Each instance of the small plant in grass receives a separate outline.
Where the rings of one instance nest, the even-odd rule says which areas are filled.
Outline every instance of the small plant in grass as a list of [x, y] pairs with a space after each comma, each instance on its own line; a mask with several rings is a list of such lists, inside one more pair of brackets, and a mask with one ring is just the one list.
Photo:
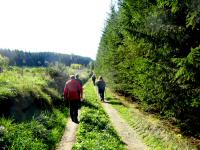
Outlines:
[[118, 149], [119, 150], [123, 150], [125, 149], [124, 144], [121, 140], [112, 126], [109, 120], [109, 118], [103, 109], [98, 99], [91, 82], [90, 82], [86, 84], [86, 86], [84, 92], [86, 99], [83, 105], [82, 111], [81, 112], [80, 123], [77, 135], [77, 141], [73, 148], [75, 150], [89, 149], [102, 150], [106, 149], [107, 150], [114, 150]]

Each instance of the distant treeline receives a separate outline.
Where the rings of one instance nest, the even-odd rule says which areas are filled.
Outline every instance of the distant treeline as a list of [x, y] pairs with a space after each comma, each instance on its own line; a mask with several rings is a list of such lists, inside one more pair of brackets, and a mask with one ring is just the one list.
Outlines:
[[72, 64], [81, 64], [85, 66], [87, 66], [92, 60], [92, 59], [88, 57], [84, 57], [76, 55], [72, 55], [64, 54], [49, 52], [25, 52], [17, 50], [0, 49], [0, 54], [9, 58], [9, 65], [24, 66], [47, 66], [50, 64], [57, 62], [62, 63], [68, 66], [69, 66]]
[[181, 120], [181, 125], [182, 129], [185, 129], [185, 133], [191, 133], [200, 138], [200, 79], [199, 81], [200, 73], [200, 0], [152, 0], [119, 0], [119, 7], [117, 10], [113, 8], [104, 30], [99, 47], [96, 62], [96, 73], [104, 76], [113, 88], [119, 92], [132, 97], [140, 103], [146, 111], [156, 112], [166, 117], [175, 119], [176, 117], [177, 122]]

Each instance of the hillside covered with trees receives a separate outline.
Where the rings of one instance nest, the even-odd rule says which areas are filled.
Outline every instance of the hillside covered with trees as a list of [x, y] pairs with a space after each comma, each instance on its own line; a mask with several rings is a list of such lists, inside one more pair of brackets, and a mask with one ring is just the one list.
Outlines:
[[200, 71], [200, 1], [176, 0], [119, 0], [118, 9], [113, 8], [102, 35], [98, 51], [96, 62], [96, 73], [104, 76], [112, 87], [117, 91], [125, 95], [130, 97], [140, 103], [143, 109], [147, 111], [160, 114], [165, 117], [169, 118], [179, 125], [185, 134], [191, 134], [199, 138], [200, 136], [200, 80], [199, 82]]
[[47, 66], [52, 63], [58, 62], [66, 65], [69, 66], [72, 64], [80, 64], [86, 66], [92, 61], [92, 59], [88, 57], [84, 57], [76, 55], [72, 55], [56, 53], [48, 52], [39, 52], [35, 53], [31, 52], [25, 52], [17, 50], [11, 51], [13, 50], [5, 49], [0, 49], [0, 54], [9, 58], [10, 62], [9, 61], [9, 65], [24, 66]]

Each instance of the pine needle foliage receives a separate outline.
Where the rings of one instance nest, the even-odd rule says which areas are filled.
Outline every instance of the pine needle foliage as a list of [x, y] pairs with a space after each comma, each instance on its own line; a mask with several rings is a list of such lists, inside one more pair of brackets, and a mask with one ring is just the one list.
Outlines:
[[176, 122], [181, 122], [179, 124], [186, 134], [192, 134], [197, 137], [200, 137], [200, 124], [199, 126], [200, 119], [199, 115], [200, 111], [200, 86], [199, 82], [200, 70], [199, 62], [200, 58], [200, 1], [176, 0], [119, 0], [119, 8], [116, 12], [113, 6], [111, 9], [111, 13], [103, 32], [99, 46], [96, 62], [96, 73], [100, 74], [106, 78], [114, 89], [119, 92], [132, 97], [140, 103], [144, 110], [160, 114], [168, 118], [176, 118]]

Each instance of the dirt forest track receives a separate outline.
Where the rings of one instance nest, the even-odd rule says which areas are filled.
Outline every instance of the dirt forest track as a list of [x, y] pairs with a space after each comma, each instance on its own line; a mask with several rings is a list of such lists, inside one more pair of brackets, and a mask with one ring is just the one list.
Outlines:
[[[106, 112], [110, 120], [112, 125], [117, 132], [117, 133], [121, 138], [124, 144], [125, 144], [125, 148], [129, 150], [146, 150], [148, 149], [144, 143], [142, 143], [133, 130], [120, 116], [116, 110], [109, 104], [109, 101], [107, 101], [101, 104], [103, 108]], [[78, 125], [72, 122], [70, 118], [68, 120], [64, 134], [58, 147], [58, 150], [71, 150], [73, 146], [73, 145], [76, 141], [76, 132], [79, 127]], [[98, 99], [98, 94], [97, 96], [96, 92], [95, 88], [90, 88], [93, 90], [88, 92], [94, 93], [95, 97], [94, 98]], [[90, 83], [90, 87], [92, 83], [90, 81], [89, 84], [88, 82], [84, 88], [84, 89], [88, 88], [88, 86]], [[87, 92], [89, 91], [85, 90], [83, 91]], [[87, 93], [86, 93], [83, 95], [87, 95]], [[84, 98], [87, 100], [87, 97]]]
[[78, 125], [78, 124], [73, 123], [69, 117], [66, 125], [65, 130], [65, 131], [63, 135], [59, 145], [57, 149], [58, 150], [71, 150], [76, 140], [76, 132]]
[[141, 142], [137, 136], [137, 135], [133, 129], [126, 123], [124, 119], [122, 119], [116, 110], [107, 102], [108, 103], [102, 103], [103, 106], [109, 116], [112, 123], [114, 127], [122, 139], [125, 144], [126, 144], [126, 148], [129, 150], [147, 150], [148, 148]]

